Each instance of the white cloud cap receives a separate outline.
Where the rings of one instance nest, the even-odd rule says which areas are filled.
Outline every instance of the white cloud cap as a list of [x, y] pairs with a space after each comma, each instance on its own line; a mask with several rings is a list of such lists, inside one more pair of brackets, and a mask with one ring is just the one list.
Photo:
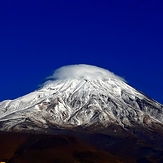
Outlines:
[[126, 80], [119, 76], [118, 76], [111, 72], [107, 70], [96, 66], [83, 64], [80, 64], [76, 65], [72, 65], [64, 66], [56, 70], [55, 70], [53, 75], [47, 78], [47, 79], [54, 80], [62, 80], [75, 78], [76, 79], [106, 79], [110, 78], [124, 81]]

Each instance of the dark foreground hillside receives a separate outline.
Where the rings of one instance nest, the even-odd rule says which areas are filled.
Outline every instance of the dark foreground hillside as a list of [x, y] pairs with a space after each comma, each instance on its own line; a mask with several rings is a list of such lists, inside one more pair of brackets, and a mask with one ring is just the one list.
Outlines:
[[117, 157], [112, 155], [108, 152], [106, 152], [98, 150], [91, 146], [72, 136], [64, 135], [54, 135], [32, 134], [18, 133], [14, 133], [0, 132], [0, 162], [17, 163], [73, 163], [113, 163], [132, 162], [132, 160], [128, 160]]
[[0, 162], [13, 163], [163, 163], [163, 158], [162, 141], [159, 143], [141, 140], [136, 137], [132, 135], [114, 135], [110, 135], [99, 133], [93, 133], [71, 132], [64, 130], [54, 130], [57, 135], [51, 134], [38, 134], [10, 132], [0, 132]]

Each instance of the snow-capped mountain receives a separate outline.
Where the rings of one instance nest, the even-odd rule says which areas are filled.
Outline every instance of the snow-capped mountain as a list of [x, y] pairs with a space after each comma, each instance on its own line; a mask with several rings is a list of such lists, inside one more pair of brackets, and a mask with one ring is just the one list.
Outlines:
[[[81, 65], [84, 67], [76, 69], [80, 72], [80, 76], [76, 77], [72, 75], [69, 78], [65, 77], [70, 71], [64, 74], [64, 78], [55, 80], [48, 82], [40, 89], [14, 100], [7, 100], [0, 103], [0, 130], [5, 131], [15, 131], [42, 130], [46, 131], [50, 128], [75, 128], [79, 126], [83, 128], [88, 128], [91, 126], [95, 126], [100, 125], [105, 128], [113, 124], [121, 127], [126, 130], [133, 127], [140, 126], [151, 129], [157, 127], [163, 127], [163, 105], [149, 98], [140, 92], [128, 85], [126, 82], [110, 73], [105, 70], [93, 66]], [[57, 75], [61, 72], [57, 71]]]

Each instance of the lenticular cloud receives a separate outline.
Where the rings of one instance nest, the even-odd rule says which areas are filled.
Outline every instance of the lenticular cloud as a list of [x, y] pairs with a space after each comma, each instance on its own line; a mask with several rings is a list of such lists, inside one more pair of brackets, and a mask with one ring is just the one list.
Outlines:
[[89, 79], [108, 79], [110, 78], [125, 81], [122, 77], [118, 76], [111, 72], [107, 70], [96, 66], [83, 64], [79, 64], [77, 65], [72, 65], [64, 66], [56, 70], [52, 76], [48, 77], [48, 79], [53, 80], [62, 80], [75, 78], [76, 79], [84, 79], [82, 78]]

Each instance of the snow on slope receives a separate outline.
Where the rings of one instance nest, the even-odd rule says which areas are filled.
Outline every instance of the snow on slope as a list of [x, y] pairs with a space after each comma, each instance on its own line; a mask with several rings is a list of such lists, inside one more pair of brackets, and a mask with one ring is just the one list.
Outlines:
[[[93, 66], [93, 71], [89, 71], [89, 76], [84, 76], [83, 65], [82, 66], [82, 71], [78, 68], [79, 73], [78, 77], [74, 78], [71, 74], [69, 79], [66, 75], [66, 77], [51, 81], [47, 82], [42, 88], [22, 97], [18, 98], [14, 100], [7, 100], [0, 103], [0, 130], [29, 130], [37, 128], [47, 128], [55, 126], [66, 127], [71, 127], [82, 126], [87, 127], [91, 125], [102, 124], [103, 126], [107, 126], [111, 124], [117, 124], [125, 128], [128, 126], [133, 126], [137, 124], [144, 126], [152, 126], [152, 122], [163, 124], [163, 106], [155, 101], [147, 97], [124, 82], [124, 81], [117, 77], [112, 76], [108, 76], [104, 73], [100, 72], [102, 74], [99, 78], [95, 76], [100, 73], [93, 73], [95, 69]], [[63, 72], [58, 76], [62, 76]], [[86, 65], [84, 68], [88, 68]], [[103, 75], [105, 76], [103, 79]]]
[[69, 125], [72, 126], [84, 125], [88, 126], [95, 123], [101, 123], [106, 125], [109, 123], [117, 123], [122, 126], [127, 125], [131, 125], [131, 122], [136, 121], [134, 122], [143, 123], [144, 116], [148, 115], [152, 118], [163, 122], [162, 117], [162, 105], [150, 100], [140, 93], [123, 82], [114, 79], [110, 79], [106, 81], [100, 80], [94, 80], [92, 81], [87, 79], [79, 80], [75, 79], [71, 80], [57, 81], [45, 86], [41, 89], [19, 98], [12, 101], [5, 101], [0, 104], [0, 121], [4, 122], [3, 129], [10, 129], [14, 126], [24, 123], [25, 124], [27, 120], [35, 124], [40, 127], [47, 128], [49, 124], [54, 125], [65, 126]]

